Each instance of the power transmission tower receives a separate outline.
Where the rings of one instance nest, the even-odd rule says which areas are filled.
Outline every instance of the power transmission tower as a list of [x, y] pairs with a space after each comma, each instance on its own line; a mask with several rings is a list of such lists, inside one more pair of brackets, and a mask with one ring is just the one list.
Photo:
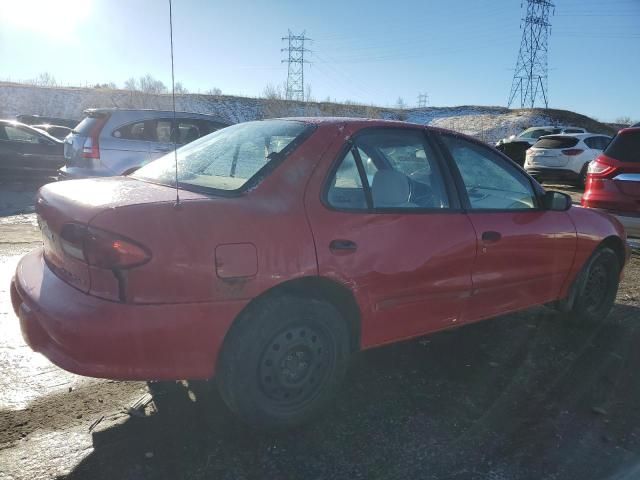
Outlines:
[[287, 37], [282, 37], [282, 41], [288, 41], [288, 46], [280, 51], [287, 52], [288, 56], [281, 63], [288, 62], [288, 70], [286, 92], [286, 99], [293, 100], [304, 101], [304, 64], [309, 63], [304, 57], [305, 53], [310, 52], [305, 46], [305, 41], [311, 41], [311, 39], [307, 38], [304, 31], [299, 35], [294, 35], [289, 29]]
[[418, 100], [418, 107], [421, 108], [427, 107], [428, 99], [428, 94], [424, 93], [420, 93], [417, 98]]
[[545, 107], [548, 108], [548, 79], [547, 72], [548, 38], [551, 27], [549, 20], [550, 12], [555, 6], [551, 0], [527, 0], [527, 8], [526, 15], [522, 20], [524, 25], [521, 43], [508, 102], [509, 108], [519, 94], [520, 108], [533, 108], [537, 99], [541, 97]]

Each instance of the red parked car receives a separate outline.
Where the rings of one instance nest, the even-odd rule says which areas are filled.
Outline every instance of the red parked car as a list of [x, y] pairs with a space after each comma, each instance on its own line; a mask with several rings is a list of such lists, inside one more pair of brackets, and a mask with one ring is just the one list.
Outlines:
[[544, 190], [518, 166], [491, 147], [456, 133], [406, 123], [355, 119], [288, 119], [243, 123], [213, 133], [178, 150], [178, 185], [173, 155], [164, 156], [128, 177], [66, 181], [42, 187], [36, 206], [45, 245], [21, 259], [10, 290], [27, 344], [66, 370], [89, 376], [122, 379], [216, 378], [223, 399], [243, 420], [263, 426], [282, 427], [300, 424], [329, 400], [345, 373], [350, 353], [550, 302], [583, 321], [604, 319], [614, 302], [622, 269], [629, 256], [623, 226], [607, 215], [573, 206], [567, 194]]
[[591, 162], [588, 170], [586, 187], [581, 202], [584, 207], [595, 208], [614, 214], [624, 226], [629, 236], [640, 237], [640, 127], [621, 129], [597, 160]]

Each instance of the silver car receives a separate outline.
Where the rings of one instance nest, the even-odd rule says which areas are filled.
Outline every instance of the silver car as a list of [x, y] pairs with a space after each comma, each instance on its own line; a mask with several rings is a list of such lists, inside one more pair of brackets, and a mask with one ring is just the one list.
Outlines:
[[210, 115], [181, 112], [175, 112], [176, 125], [173, 125], [173, 112], [169, 111], [99, 108], [86, 110], [84, 118], [65, 139], [64, 150], [65, 166], [60, 169], [59, 174], [60, 179], [125, 175], [173, 150], [175, 144], [180, 146], [229, 125]]

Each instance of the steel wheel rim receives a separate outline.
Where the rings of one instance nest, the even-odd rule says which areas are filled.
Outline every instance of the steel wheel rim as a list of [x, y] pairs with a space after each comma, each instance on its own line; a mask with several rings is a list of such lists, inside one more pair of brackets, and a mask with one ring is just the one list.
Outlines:
[[332, 367], [334, 357], [329, 335], [320, 329], [303, 325], [298, 325], [284, 329], [273, 337], [262, 351], [258, 371], [258, 382], [262, 393], [278, 407], [290, 409], [302, 406], [312, 399], [316, 397], [325, 382]]
[[592, 267], [587, 278], [583, 292], [587, 309], [591, 311], [598, 311], [606, 300], [609, 284], [606, 267], [600, 263]]

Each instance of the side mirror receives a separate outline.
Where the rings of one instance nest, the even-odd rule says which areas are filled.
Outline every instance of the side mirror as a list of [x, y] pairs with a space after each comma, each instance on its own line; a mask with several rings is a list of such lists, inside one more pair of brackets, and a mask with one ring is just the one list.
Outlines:
[[556, 191], [546, 191], [543, 200], [543, 205], [546, 210], [557, 211], [565, 211], [569, 209], [572, 205], [572, 200], [570, 196], [562, 192]]

